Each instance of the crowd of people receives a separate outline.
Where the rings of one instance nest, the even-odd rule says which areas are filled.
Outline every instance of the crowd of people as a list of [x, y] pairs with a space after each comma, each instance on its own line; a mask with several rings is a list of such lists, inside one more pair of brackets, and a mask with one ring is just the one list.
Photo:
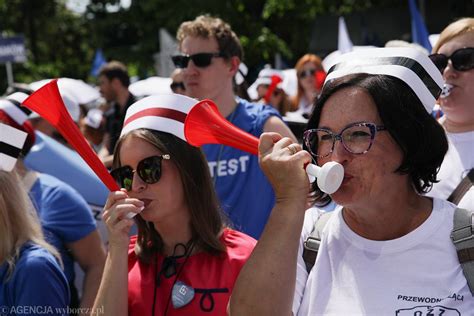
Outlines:
[[[78, 128], [121, 189], [108, 194], [101, 216], [95, 216], [84, 196], [69, 184], [24, 163], [41, 138], [50, 138], [75, 150], [48, 121], [21, 105], [33, 90], [11, 93], [0, 100], [0, 123], [25, 133], [25, 141], [18, 149], [0, 137], [0, 229], [3, 233], [0, 254], [0, 314], [28, 314], [17, 309], [28, 305], [29, 314], [48, 314], [117, 315], [439, 315], [444, 314], [469, 315], [474, 308], [474, 245], [472, 215], [474, 211], [474, 18], [463, 18], [445, 27], [430, 55], [413, 48], [373, 48], [341, 55], [330, 69], [324, 69], [320, 56], [307, 53], [295, 63], [296, 89], [292, 96], [285, 85], [285, 72], [276, 69], [262, 68], [255, 82], [244, 92], [234, 81], [245, 53], [232, 27], [220, 18], [203, 15], [182, 23], [177, 31], [178, 53], [170, 58], [176, 68], [171, 75], [170, 94], [140, 98], [129, 92], [130, 79], [125, 64], [114, 60], [104, 65], [98, 75], [98, 86], [104, 104], [84, 105], [60, 88], [65, 106]], [[257, 156], [223, 144], [207, 144], [198, 148], [187, 142], [179, 116], [203, 99], [211, 99], [227, 122], [260, 139]], [[310, 162], [320, 166], [335, 161], [345, 169], [340, 189], [330, 195], [309, 179], [305, 169]], [[299, 116], [308, 122], [302, 136], [285, 123], [288, 116]], [[444, 115], [439, 119], [432, 114], [436, 104]], [[2, 167], [15, 156], [12, 170]]]

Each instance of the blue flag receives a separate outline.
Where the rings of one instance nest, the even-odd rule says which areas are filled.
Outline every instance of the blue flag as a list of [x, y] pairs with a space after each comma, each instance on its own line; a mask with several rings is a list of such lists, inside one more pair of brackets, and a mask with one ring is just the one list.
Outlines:
[[411, 24], [412, 42], [418, 44], [422, 46], [430, 52], [431, 52], [432, 48], [431, 44], [429, 41], [429, 34], [423, 19], [418, 10], [415, 0], [409, 0], [409, 4], [411, 17]]
[[106, 63], [107, 62], [105, 58], [101, 49], [97, 49], [95, 55], [92, 65], [90, 73], [92, 77], [97, 77], [97, 76], [102, 65]]

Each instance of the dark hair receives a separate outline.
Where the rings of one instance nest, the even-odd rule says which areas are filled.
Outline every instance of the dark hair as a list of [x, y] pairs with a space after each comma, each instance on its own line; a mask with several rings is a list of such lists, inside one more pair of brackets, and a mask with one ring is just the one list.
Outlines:
[[[360, 88], [369, 94], [373, 100], [383, 123], [392, 137], [399, 146], [403, 153], [403, 161], [395, 172], [409, 175], [414, 188], [419, 193], [425, 193], [431, 190], [432, 184], [438, 182], [436, 176], [448, 148], [448, 143], [443, 127], [426, 110], [414, 92], [406, 83], [399, 79], [388, 75], [372, 75], [360, 73], [346, 76], [334, 80], [325, 85], [321, 95], [316, 101], [315, 108], [306, 129], [318, 128], [322, 110], [327, 100], [337, 92], [345, 88]], [[330, 197], [319, 189], [315, 181], [312, 189], [314, 196], [314, 201], [319, 205], [324, 205], [330, 202]]]
[[111, 61], [106, 64], [100, 68], [99, 75], [100, 76], [105, 76], [109, 80], [116, 78], [121, 82], [123, 86], [128, 87], [130, 83], [130, 80], [128, 72], [126, 66], [122, 63], [118, 61]]
[[243, 50], [240, 41], [237, 36], [232, 30], [229, 24], [223, 21], [222, 19], [213, 17], [206, 15], [202, 15], [195, 18], [195, 20], [183, 22], [180, 26], [177, 32], [177, 38], [180, 47], [185, 38], [189, 36], [191, 37], [214, 38], [216, 39], [220, 52], [224, 54], [226, 58], [237, 56], [241, 61], [243, 58]]
[[[153, 145], [162, 152], [170, 154], [171, 160], [178, 168], [186, 202], [190, 210], [192, 237], [196, 247], [212, 254], [218, 254], [226, 249], [220, 240], [219, 235], [224, 226], [222, 214], [210, 175], [206, 160], [200, 149], [189, 144], [172, 134], [146, 129], [138, 129], [132, 131], [120, 138], [115, 149], [113, 167], [115, 168], [120, 166], [119, 152], [125, 138], [134, 137], [142, 139]], [[138, 214], [135, 218], [138, 229], [138, 237], [135, 250], [140, 260], [147, 263], [151, 263], [156, 253], [161, 253], [163, 246], [163, 242], [159, 233], [154, 227], [153, 223], [147, 222]]]

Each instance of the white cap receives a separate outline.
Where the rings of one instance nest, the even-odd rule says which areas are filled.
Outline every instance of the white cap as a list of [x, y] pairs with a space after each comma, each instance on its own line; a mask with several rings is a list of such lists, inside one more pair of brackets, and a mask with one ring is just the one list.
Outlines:
[[[260, 71], [258, 76], [257, 78], [251, 86], [247, 89], [247, 93], [248, 93], [251, 99], [257, 99], [258, 97], [257, 88], [261, 85], [270, 85], [272, 81], [272, 76], [277, 76], [281, 78], [283, 81], [284, 77], [284, 76], [282, 72], [278, 70], [269, 68], [265, 68]], [[282, 86], [280, 82], [277, 86], [278, 88], [282, 88]]]
[[95, 129], [99, 129], [100, 126], [103, 118], [103, 113], [101, 110], [97, 109], [92, 109], [88, 111], [86, 116], [84, 120], [85, 124]]

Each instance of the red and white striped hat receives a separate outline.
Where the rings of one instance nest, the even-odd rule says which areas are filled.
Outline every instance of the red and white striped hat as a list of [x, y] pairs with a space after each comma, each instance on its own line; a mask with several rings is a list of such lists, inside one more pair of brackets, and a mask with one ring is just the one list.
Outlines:
[[186, 141], [184, 130], [184, 124], [187, 116], [190, 111], [200, 101], [178, 94], [163, 94], [161, 95], [154, 95], [141, 99], [130, 106], [127, 110], [121, 135], [122, 136], [135, 129], [145, 128], [170, 133]]

